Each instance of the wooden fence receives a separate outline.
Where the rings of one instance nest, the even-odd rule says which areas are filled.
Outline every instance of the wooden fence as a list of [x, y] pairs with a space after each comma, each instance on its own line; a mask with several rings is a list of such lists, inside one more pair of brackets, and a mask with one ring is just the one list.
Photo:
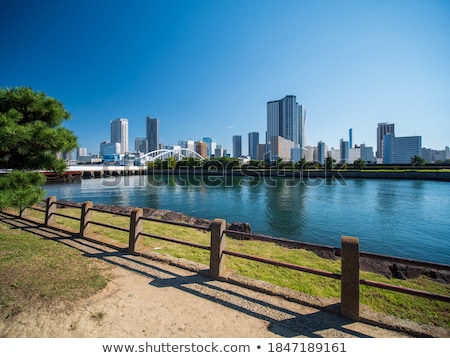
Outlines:
[[[244, 233], [227, 229], [226, 221], [222, 219], [215, 219], [209, 227], [144, 217], [142, 208], [134, 208], [130, 214], [120, 213], [113, 214], [129, 217], [129, 229], [93, 220], [92, 213], [96, 211], [112, 214], [107, 210], [94, 208], [92, 202], [83, 202], [80, 206], [57, 201], [56, 197], [52, 196], [46, 199], [45, 209], [35, 208], [33, 209], [45, 212], [45, 225], [50, 227], [56, 225], [56, 217], [59, 216], [80, 221], [79, 236], [87, 240], [92, 232], [92, 226], [96, 225], [129, 233], [127, 251], [132, 254], [139, 254], [143, 248], [143, 237], [153, 238], [210, 251], [209, 274], [213, 279], [220, 279], [225, 276], [226, 266], [226, 256], [231, 256], [295, 270], [339, 280], [341, 285], [340, 307], [342, 316], [355, 320], [359, 320], [359, 309], [360, 285], [366, 285], [378, 288], [445, 302], [450, 302], [450, 296], [443, 295], [364, 279], [360, 279], [360, 257], [369, 257], [377, 259], [420, 267], [432, 268], [438, 270], [450, 270], [450, 266], [437, 263], [419, 261], [364, 252], [360, 252], [358, 238], [345, 236], [341, 237], [341, 248], [304, 243], [299, 244], [307, 249], [316, 248], [337, 252], [341, 257], [341, 273], [334, 273], [254, 256], [232, 251], [226, 249], [226, 236], [238, 236], [255, 240], [272, 241], [280, 243], [292, 244], [292, 241], [272, 238], [267, 236]], [[150, 221], [182, 226], [210, 232], [210, 245], [204, 245], [162, 236], [154, 235], [143, 230], [143, 221]], [[72, 216], [57, 212], [57, 205], [62, 206], [81, 208], [80, 217]]]

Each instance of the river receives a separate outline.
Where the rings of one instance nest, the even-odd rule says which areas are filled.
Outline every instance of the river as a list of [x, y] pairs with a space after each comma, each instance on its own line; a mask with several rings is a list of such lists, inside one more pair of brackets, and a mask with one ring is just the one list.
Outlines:
[[206, 219], [222, 218], [230, 222], [249, 222], [254, 232], [288, 239], [340, 247], [340, 239], [342, 235], [359, 237], [361, 250], [387, 255], [450, 264], [450, 183], [435, 181], [375, 179], [308, 180], [280, 178], [161, 176], [150, 175], [86, 179], [80, 183], [60, 184], [51, 184], [44, 186], [48, 196], [53, 195], [60, 199], [126, 206], [147, 207], [171, 210]]

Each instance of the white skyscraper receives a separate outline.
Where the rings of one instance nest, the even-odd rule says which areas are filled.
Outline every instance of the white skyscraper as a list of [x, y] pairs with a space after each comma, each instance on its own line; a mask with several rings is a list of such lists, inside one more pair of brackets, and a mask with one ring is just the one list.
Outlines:
[[119, 118], [110, 122], [111, 134], [111, 143], [120, 143], [120, 154], [128, 153], [128, 119], [123, 118]]

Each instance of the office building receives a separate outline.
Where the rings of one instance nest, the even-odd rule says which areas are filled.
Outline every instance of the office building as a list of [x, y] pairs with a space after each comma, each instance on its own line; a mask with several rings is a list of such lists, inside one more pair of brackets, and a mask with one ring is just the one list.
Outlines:
[[386, 134], [394, 134], [395, 136], [395, 126], [396, 125], [385, 122], [386, 123], [378, 123], [377, 132], [377, 148], [376, 157], [380, 159], [384, 158], [383, 157], [383, 139]]
[[366, 147], [366, 145], [365, 144], [361, 144], [360, 147], [360, 159], [361, 159], [367, 163], [374, 163], [375, 161], [373, 149], [373, 147]]
[[248, 153], [251, 158], [256, 160], [258, 157], [259, 134], [258, 132], [257, 132], [252, 132], [248, 134]]
[[298, 123], [299, 125], [298, 129], [299, 133], [298, 138], [298, 144], [300, 148], [304, 148], [306, 145], [306, 110], [304, 106], [299, 104], [298, 109]]
[[349, 142], [342, 139], [340, 141], [340, 158], [339, 162], [342, 163], [348, 163], [349, 161]]
[[119, 118], [110, 122], [111, 134], [111, 143], [120, 143], [120, 154], [128, 153], [128, 120], [124, 118]]
[[354, 164], [355, 161], [359, 159], [361, 159], [361, 148], [355, 145], [355, 148], [349, 148], [348, 157], [348, 163], [350, 164]]
[[87, 148], [79, 147], [77, 149], [76, 155], [77, 153], [77, 158], [79, 157], [86, 156], [88, 155], [87, 150]]
[[242, 136], [238, 135], [234, 135], [232, 138], [232, 154], [234, 158], [238, 158], [242, 156]]
[[117, 155], [121, 154], [121, 147], [120, 143], [114, 142], [115, 143], [111, 143], [109, 142], [105, 141], [100, 144], [100, 155], [101, 157], [113, 155]]
[[353, 139], [352, 132], [352, 128], [350, 128], [349, 131], [349, 148], [351, 149], [353, 146]]
[[411, 159], [415, 156], [422, 156], [422, 136], [417, 136], [397, 137], [393, 134], [385, 134], [383, 141], [383, 164], [411, 164]]
[[269, 155], [272, 162], [282, 158], [283, 161], [287, 161], [291, 160], [291, 150], [296, 147], [293, 141], [288, 140], [280, 136], [276, 136], [271, 138], [270, 145], [270, 151]]
[[181, 148], [188, 149], [192, 151], [195, 151], [195, 142], [192, 140], [181, 140], [177, 142]]
[[318, 156], [317, 160], [319, 164], [323, 165], [325, 164], [325, 160], [326, 150], [325, 143], [319, 140], [317, 148]]
[[[289, 95], [283, 98], [283, 99], [267, 102], [267, 139], [270, 141], [266, 143], [271, 145], [271, 138], [281, 137], [292, 142], [296, 146], [303, 148], [306, 144], [305, 140], [306, 136], [305, 128], [306, 124], [306, 111], [303, 105], [298, 105], [295, 96]], [[275, 153], [276, 150], [269, 148], [271, 153]], [[272, 161], [276, 159], [272, 156], [270, 159]], [[291, 158], [287, 158], [288, 161]]]
[[160, 149], [159, 142], [160, 138], [159, 137], [159, 126], [160, 128], [159, 120], [156, 118], [152, 118], [148, 116], [146, 118], [146, 136], [148, 143], [148, 150], [149, 152], [154, 151]]
[[221, 145], [217, 145], [215, 151], [214, 155], [216, 159], [217, 158], [221, 158], [225, 156], [225, 152], [222, 146]]
[[216, 147], [216, 142], [214, 138], [206, 137], [204, 137], [203, 140], [204, 144], [205, 142], [207, 146], [207, 153], [206, 157], [209, 158], [214, 155]]
[[206, 143], [201, 141], [197, 141], [196, 143], [195, 141], [195, 152], [202, 156], [203, 158], [207, 158], [207, 145]]
[[135, 152], [145, 153], [143, 154], [145, 154], [149, 152], [148, 147], [148, 142], [147, 138], [135, 138]]

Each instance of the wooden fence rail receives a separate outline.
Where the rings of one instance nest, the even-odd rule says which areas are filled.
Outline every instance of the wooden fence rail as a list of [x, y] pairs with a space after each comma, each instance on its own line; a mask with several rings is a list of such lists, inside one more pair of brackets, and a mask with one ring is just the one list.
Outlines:
[[[273, 238], [263, 235], [248, 234], [227, 229], [226, 221], [222, 219], [215, 219], [209, 227], [202, 226], [185, 223], [173, 222], [152, 218], [143, 217], [143, 209], [139, 208], [133, 209], [131, 214], [119, 213], [113, 214], [130, 217], [130, 227], [125, 228], [92, 220], [92, 212], [112, 213], [106, 210], [94, 208], [92, 202], [84, 202], [81, 206], [57, 201], [55, 196], [47, 197], [45, 210], [37, 208], [34, 209], [45, 212], [45, 224], [53, 227], [56, 223], [56, 216], [59, 216], [80, 221], [79, 236], [89, 240], [89, 235], [92, 231], [92, 226], [97, 225], [129, 233], [128, 253], [139, 254], [143, 248], [143, 237], [153, 238], [210, 251], [209, 275], [215, 279], [223, 278], [226, 270], [226, 256], [232, 256], [259, 262], [340, 280], [341, 284], [341, 294], [340, 298], [341, 314], [345, 317], [355, 320], [359, 320], [359, 307], [360, 285], [365, 285], [446, 302], [450, 302], [450, 296], [441, 295], [429, 292], [361, 279], [359, 265], [360, 257], [368, 257], [415, 265], [413, 266], [450, 270], [450, 266], [441, 264], [360, 252], [358, 238], [345, 236], [341, 237], [341, 248], [305, 243], [294, 243], [306, 248], [320, 249], [334, 252], [341, 257], [341, 273], [334, 273], [277, 261], [231, 251], [226, 249], [226, 236], [240, 236], [255, 240], [270, 241], [292, 245], [294, 241]], [[143, 231], [143, 221], [150, 221], [199, 229], [210, 232], [210, 246], [152, 234]], [[80, 218], [56, 212], [57, 205], [64, 206], [80, 208]]]

